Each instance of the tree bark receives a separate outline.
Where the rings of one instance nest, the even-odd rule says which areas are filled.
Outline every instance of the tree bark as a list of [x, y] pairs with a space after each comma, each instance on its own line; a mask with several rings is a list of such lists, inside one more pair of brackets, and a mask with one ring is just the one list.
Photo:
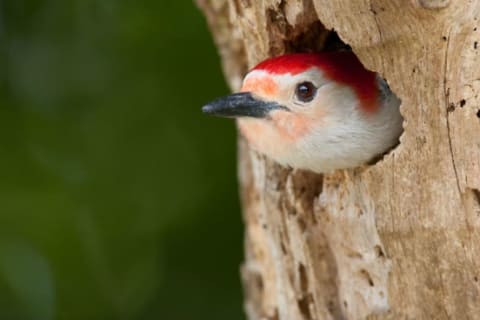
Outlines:
[[265, 58], [286, 52], [319, 50], [328, 44], [328, 34], [334, 29], [342, 40], [350, 46], [366, 67], [382, 75], [401, 99], [405, 131], [398, 146], [374, 165], [322, 175], [282, 167], [249, 149], [241, 139], [239, 145], [239, 176], [246, 229], [246, 256], [242, 271], [245, 293], [245, 308], [249, 319], [293, 320], [302, 319], [480, 319], [480, 43], [480, 2], [465, 0], [348, 0], [197, 0], [208, 21], [221, 56], [226, 77], [233, 90], [237, 90], [247, 69]]

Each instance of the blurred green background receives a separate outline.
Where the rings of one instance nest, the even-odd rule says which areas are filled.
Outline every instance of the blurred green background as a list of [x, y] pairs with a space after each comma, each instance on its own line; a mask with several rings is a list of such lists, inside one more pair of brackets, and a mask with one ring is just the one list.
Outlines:
[[227, 93], [216, 52], [202, 15], [191, 1], [165, 0], [6, 0], [0, 2], [0, 320], [99, 319], [210, 319], [243, 319], [239, 266], [242, 259], [242, 227], [237, 195], [235, 159], [235, 128], [231, 121], [203, 116], [199, 108], [208, 100]]

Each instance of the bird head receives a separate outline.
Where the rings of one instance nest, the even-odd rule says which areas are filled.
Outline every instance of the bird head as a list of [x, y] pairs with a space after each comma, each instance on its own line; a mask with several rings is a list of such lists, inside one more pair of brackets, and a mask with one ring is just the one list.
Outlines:
[[204, 113], [220, 116], [237, 118], [240, 131], [252, 148], [272, 158], [283, 165], [320, 172], [326, 172], [336, 169], [357, 166], [370, 160], [377, 155], [386, 151], [395, 144], [402, 130], [401, 125], [402, 119], [398, 109], [400, 102], [390, 90], [384, 81], [373, 72], [366, 70], [352, 52], [341, 52], [288, 54], [263, 61], [251, 70], [244, 78], [241, 92], [217, 99], [202, 107]]

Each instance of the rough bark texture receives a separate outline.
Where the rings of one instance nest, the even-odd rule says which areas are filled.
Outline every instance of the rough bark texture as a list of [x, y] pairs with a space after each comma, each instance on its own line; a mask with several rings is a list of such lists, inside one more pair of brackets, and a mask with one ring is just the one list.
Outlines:
[[196, 0], [206, 15], [221, 55], [226, 76], [232, 88], [238, 89], [245, 70], [265, 58], [285, 52], [319, 50], [325, 45], [330, 30], [334, 29], [345, 43], [349, 44], [366, 67], [382, 74], [401, 99], [405, 130], [399, 146], [374, 165], [353, 170], [346, 170], [323, 176], [284, 168], [253, 152], [241, 140], [239, 159], [241, 188], [246, 228], [246, 260], [242, 269], [246, 297], [245, 308], [249, 319], [430, 319], [480, 319], [480, 154], [480, 2], [464, 0], [334, 0]]

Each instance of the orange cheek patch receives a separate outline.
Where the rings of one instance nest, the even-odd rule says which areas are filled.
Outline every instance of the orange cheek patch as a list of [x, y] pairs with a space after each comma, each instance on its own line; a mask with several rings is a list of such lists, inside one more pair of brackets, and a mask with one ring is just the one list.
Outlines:
[[295, 141], [301, 138], [310, 132], [312, 125], [312, 119], [300, 114], [292, 113], [282, 111], [272, 112], [271, 118], [275, 125], [278, 129], [278, 132], [282, 135], [284, 139]]
[[268, 120], [238, 119], [238, 125], [241, 132], [252, 148], [273, 158], [280, 158], [285, 156], [292, 146], [292, 141], [284, 138], [275, 126]]
[[239, 119], [238, 122], [238, 126], [242, 134], [253, 148], [261, 152], [267, 153], [270, 151], [268, 147], [272, 145], [272, 140], [275, 140], [273, 133], [270, 126], [266, 123], [261, 120]]
[[238, 122], [239, 128], [242, 134], [253, 147], [259, 151], [268, 153], [272, 146], [279, 143], [282, 143], [282, 141], [278, 141], [278, 137], [277, 132], [270, 124], [263, 120], [249, 120], [239, 119]]
[[247, 91], [255, 93], [263, 96], [267, 96], [271, 97], [276, 95], [278, 88], [275, 82], [270, 77], [266, 76], [260, 77], [253, 77], [246, 80], [243, 85], [241, 89], [242, 93]]

